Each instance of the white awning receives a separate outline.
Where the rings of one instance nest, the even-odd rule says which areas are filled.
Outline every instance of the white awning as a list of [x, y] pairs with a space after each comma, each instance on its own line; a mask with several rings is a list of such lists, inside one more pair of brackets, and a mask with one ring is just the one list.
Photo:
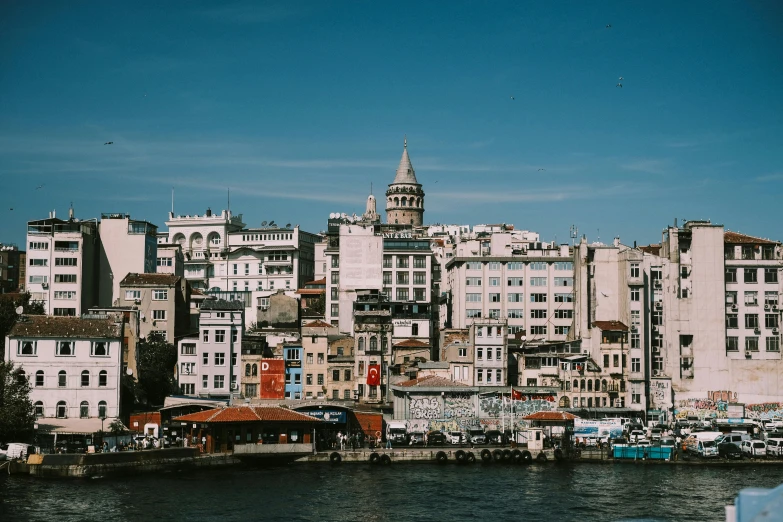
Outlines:
[[38, 421], [38, 433], [45, 433], [74, 434], [92, 434], [96, 432], [101, 431], [102, 425], [105, 432], [109, 432], [109, 426], [119, 419], [113, 418], [107, 418], [102, 422], [100, 418], [40, 418]]
[[575, 355], [562, 358], [567, 361], [585, 360], [588, 356], [584, 354], [580, 354], [582, 355]]

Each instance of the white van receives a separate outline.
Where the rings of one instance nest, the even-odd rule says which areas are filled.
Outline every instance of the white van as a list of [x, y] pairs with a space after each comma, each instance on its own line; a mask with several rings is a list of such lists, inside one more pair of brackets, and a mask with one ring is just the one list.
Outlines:
[[737, 446], [740, 446], [742, 441], [751, 439], [750, 435], [746, 433], [733, 432], [727, 433], [720, 436], [714, 441], [718, 444], [729, 442], [737, 444]]
[[766, 456], [775, 456], [780, 457], [783, 453], [783, 438], [771, 438], [766, 441]]
[[699, 456], [705, 458], [719, 457], [717, 445], [714, 440], [700, 440], [695, 438], [689, 437], [686, 442], [686, 451], [690, 454]]

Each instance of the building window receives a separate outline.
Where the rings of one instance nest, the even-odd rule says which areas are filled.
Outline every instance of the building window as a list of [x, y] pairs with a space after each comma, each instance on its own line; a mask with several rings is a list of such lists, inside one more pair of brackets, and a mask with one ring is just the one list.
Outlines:
[[401, 284], [405, 284], [405, 285], [409, 284], [409, 272], [397, 272], [396, 275], [396, 282], [398, 285]]
[[508, 295], [507, 293], [507, 298], [508, 302], [523, 302], [524, 300], [524, 294], [520, 293], [509, 293]]
[[757, 283], [757, 278], [758, 270], [754, 268], [744, 268], [744, 283]]
[[37, 355], [37, 341], [19, 341], [17, 347], [17, 354], [20, 355], [32, 356]]
[[481, 281], [482, 281], [480, 277], [467, 277], [466, 280], [466, 286], [481, 286]]
[[779, 324], [779, 314], [765, 314], [765, 328], [769, 329], [774, 328], [778, 328]]
[[530, 294], [530, 302], [537, 303], [547, 302], [547, 294], [543, 293], [532, 293], [534, 294]]
[[554, 328], [555, 335], [568, 335], [570, 330], [570, 326], [558, 325], [557, 324]]
[[413, 292], [414, 292], [414, 301], [425, 301], [426, 299], [426, 289], [422, 288], [415, 288]]
[[765, 342], [766, 340], [766, 352], [780, 352], [780, 339], [777, 335], [772, 337], [766, 337]]
[[[554, 286], [557, 287], [572, 287], [573, 285], [573, 278], [569, 277], [555, 277], [554, 280]], [[542, 286], [547, 286], [545, 285], [539, 285]]]
[[481, 309], [466, 309], [466, 316], [468, 319], [475, 318], [480, 318], [481, 316]]
[[141, 298], [141, 290], [126, 290], [125, 293], [125, 300], [140, 300]]
[[99, 373], [99, 381], [98, 386], [101, 387], [106, 387], [107, 385], [107, 371], [102, 369]]
[[730, 352], [734, 352], [739, 351], [739, 338], [735, 336], [730, 336], [726, 338], [726, 351]]
[[778, 268], [764, 268], [764, 279], [765, 283], [778, 283]]
[[619, 366], [619, 355], [617, 354], [613, 354], [612, 360], [613, 362], [613, 366], [614, 368], [618, 368]]
[[74, 308], [54, 308], [54, 316], [70, 316], [72, 317], [76, 315], [76, 309]]
[[89, 416], [89, 403], [86, 401], [82, 401], [80, 404], [80, 418], [88, 418]]
[[631, 301], [637, 302], [640, 301], [640, 289], [638, 288], [632, 288], [631, 291]]
[[738, 328], [738, 314], [734, 313], [735, 314], [726, 314], [726, 328], [730, 329], [734, 328]]
[[726, 268], [725, 273], [725, 282], [728, 283], [736, 283], [737, 281], [737, 269], [735, 268]]
[[55, 291], [54, 294], [54, 299], [57, 300], [72, 300], [76, 299], [76, 292], [74, 291]]
[[225, 342], [225, 330], [215, 330], [215, 342], [217, 343], [221, 343]]
[[640, 264], [638, 263], [633, 263], [633, 261], [630, 265], [630, 277], [633, 278], [639, 278], [640, 276]]
[[44, 373], [42, 370], [38, 370], [35, 375], [35, 386], [38, 387], [43, 387], [44, 385]]
[[107, 403], [104, 401], [100, 401], [98, 404], [98, 417], [101, 418], [106, 418], [107, 416]]
[[390, 255], [384, 255], [383, 258], [383, 268], [391, 268], [393, 267], [392, 258]]
[[540, 325], [536, 326], [531, 326], [531, 334], [534, 335], [546, 335], [547, 333], [547, 326], [545, 325]]
[[632, 333], [630, 336], [630, 346], [632, 349], [636, 349], [641, 348], [640, 341], [640, 334], [638, 333]]
[[758, 314], [745, 314], [745, 328], [751, 329], [755, 329], [759, 328]]
[[81, 386], [84, 387], [89, 387], [90, 383], [90, 376], [89, 371], [85, 370], [81, 372]]
[[153, 320], [166, 320], [166, 310], [153, 310]]
[[305, 375], [305, 384], [308, 385], [312, 385], [313, 381], [312, 378], [312, 374], [309, 373]]
[[371, 336], [369, 340], [369, 350], [372, 351], [377, 351], [378, 347], [377, 339], [375, 336]]
[[156, 265], [159, 266], [172, 266], [172, 263], [173, 259], [171, 258], [157, 258], [156, 261]]
[[215, 375], [214, 378], [213, 382], [214, 386], [213, 385], [214, 389], [224, 389], [225, 379], [223, 375]]
[[495, 303], [500, 302], [500, 293], [490, 293], [489, 296], [489, 301]]
[[208, 352], [204, 352], [202, 355], [202, 365], [206, 366], [209, 365], [209, 354]]
[[181, 351], [182, 355], [195, 355], [196, 353], [196, 345], [192, 343], [185, 343], [181, 345]]
[[225, 353], [223, 352], [216, 352], [214, 355], [214, 365], [219, 366], [224, 366], [225, 364]]
[[71, 356], [75, 355], [74, 352], [74, 347], [73, 342], [69, 341], [58, 341], [56, 347], [56, 355], [61, 356]]
[[408, 268], [409, 266], [409, 260], [407, 256], [398, 256], [397, 259], [397, 268]]
[[324, 374], [320, 373], [317, 376], [317, 385], [323, 386], [324, 384]]
[[637, 373], [641, 372], [641, 359], [639, 358], [633, 358], [632, 356], [631, 361], [631, 371], [635, 373]]
[[547, 282], [546, 277], [531, 277], [530, 280], [530, 286], [539, 287], [545, 287], [547, 286]]
[[67, 418], [67, 406], [65, 402], [66, 401], [59, 401], [56, 406], [56, 417], [59, 418]]
[[523, 313], [523, 309], [508, 309], [507, 312], [507, 318], [512, 319], [520, 319], [524, 317]]
[[758, 306], [758, 292], [754, 291], [744, 291], [744, 304], [747, 306]]
[[398, 288], [396, 294], [396, 299], [399, 301], [406, 301], [409, 299], [409, 295], [408, 290], [407, 288]]
[[547, 316], [547, 310], [545, 309], [531, 309], [530, 312], [530, 317], [533, 319], [545, 319]]
[[751, 352], [757, 352], [758, 350], [759, 345], [758, 341], [759, 337], [746, 337], [745, 340], [745, 350]]
[[156, 289], [154, 290], [153, 291], [153, 300], [159, 301], [160, 300], [167, 300], [168, 296], [168, 290], [160, 289]]
[[91, 356], [109, 356], [108, 343], [104, 341], [95, 341], [91, 343]]
[[339, 304], [331, 304], [331, 316], [338, 316], [339, 314]]
[[39, 401], [37, 401], [34, 405], [35, 416], [38, 417], [43, 417], [44, 415], [44, 407], [43, 402]]
[[500, 278], [494, 277], [490, 277], [489, 280], [489, 286], [494, 287], [500, 286]]
[[207, 375], [202, 375], [202, 387], [203, 389], [207, 389], [209, 384], [209, 376]]
[[569, 319], [573, 318], [573, 310], [569, 309], [559, 309], [555, 310], [555, 318], [560, 319]]

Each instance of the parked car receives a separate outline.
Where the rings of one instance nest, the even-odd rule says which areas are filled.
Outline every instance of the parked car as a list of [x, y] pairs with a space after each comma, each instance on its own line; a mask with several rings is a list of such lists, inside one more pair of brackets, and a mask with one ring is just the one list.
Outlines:
[[505, 444], [507, 440], [503, 432], [496, 430], [488, 430], [485, 434], [488, 444], [501, 445]]
[[644, 430], [636, 429], [632, 431], [631, 430], [629, 437], [630, 441], [633, 443], [638, 442], [638, 440], [642, 439], [646, 439]]
[[661, 439], [663, 431], [661, 428], [656, 427], [651, 429], [650, 434], [650, 438], [652, 441], [656, 441]]
[[471, 444], [487, 444], [487, 437], [482, 429], [471, 429], [468, 434]]
[[644, 438], [641, 438], [636, 441], [636, 446], [641, 447], [650, 447], [651, 443], [648, 439]]
[[667, 436], [659, 438], [659, 443], [661, 447], [674, 447], [676, 446], [676, 442], [675, 438], [668, 436]]
[[735, 443], [731, 442], [723, 442], [718, 444], [718, 456], [727, 459], [741, 459], [743, 455], [741, 450], [739, 446]]
[[460, 431], [451, 431], [453, 432], [448, 432], [447, 437], [449, 443], [453, 445], [462, 444], [466, 443], [466, 437], [464, 433]]
[[741, 444], [741, 450], [743, 454], [752, 457], [761, 457], [766, 456], [766, 442], [759, 440], [744, 440]]
[[731, 433], [727, 433], [720, 436], [715, 439], [716, 443], [721, 444], [719, 443], [730, 442], [737, 444], [739, 446], [743, 440], [750, 440], [751, 438], [749, 434], [745, 433], [737, 433], [733, 432]]
[[422, 446], [425, 444], [425, 434], [422, 432], [411, 432], [409, 435], [409, 445], [413, 446], [417, 445]]
[[443, 432], [438, 430], [433, 430], [435, 431], [430, 431], [427, 435], [427, 445], [429, 446], [446, 444], [446, 436]]
[[771, 438], [766, 441], [767, 446], [766, 449], [766, 455], [780, 457], [783, 453], [783, 438]]

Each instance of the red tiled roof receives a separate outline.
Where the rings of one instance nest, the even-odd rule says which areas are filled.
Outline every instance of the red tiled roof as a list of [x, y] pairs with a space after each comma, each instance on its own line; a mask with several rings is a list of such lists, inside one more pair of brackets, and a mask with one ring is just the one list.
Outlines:
[[283, 408], [279, 407], [263, 407], [241, 406], [234, 406], [232, 407], [218, 408], [194, 413], [178, 417], [172, 420], [185, 422], [214, 423], [272, 421], [281, 422], [323, 422], [319, 419]]
[[308, 282], [305, 283], [305, 287], [308, 285], [325, 285], [326, 283], [326, 279], [325, 277], [320, 279]]
[[593, 326], [603, 331], [628, 331], [628, 327], [622, 322], [612, 320], [614, 321], [594, 321]]
[[431, 345], [427, 343], [414, 339], [407, 339], [407, 340], [394, 344], [394, 347], [407, 348], [419, 348], [430, 347]]
[[523, 417], [524, 420], [532, 420], [555, 421], [573, 420], [579, 418], [578, 416], [572, 414], [567, 412], [553, 411], [540, 411]]
[[334, 328], [334, 326], [330, 324], [320, 320], [316, 320], [312, 322], [304, 325], [303, 324], [303, 328]]
[[171, 286], [175, 285], [179, 282], [180, 277], [172, 274], [144, 273], [128, 273], [122, 280], [120, 284], [121, 287], [133, 286], [156, 285], [156, 286], [163, 285]]
[[325, 289], [321, 288], [322, 289], [312, 288], [313, 289], [308, 288], [304, 288], [302, 289], [298, 289], [295, 293], [302, 295], [316, 295], [325, 294]]
[[775, 245], [780, 243], [767, 239], [758, 238], [756, 237], [743, 234], [736, 232], [726, 231], [724, 234], [724, 244], [738, 244]]
[[204, 296], [205, 294], [200, 289], [196, 288], [192, 288], [191, 291], [191, 296], [196, 295]]
[[441, 377], [433, 375], [429, 375], [427, 376], [398, 383], [397, 386], [404, 387], [464, 387], [468, 385], [460, 383]]
[[640, 246], [639, 249], [643, 252], [659, 256], [660, 254], [661, 245], [659, 244], [649, 244], [651, 245], [644, 246]]

